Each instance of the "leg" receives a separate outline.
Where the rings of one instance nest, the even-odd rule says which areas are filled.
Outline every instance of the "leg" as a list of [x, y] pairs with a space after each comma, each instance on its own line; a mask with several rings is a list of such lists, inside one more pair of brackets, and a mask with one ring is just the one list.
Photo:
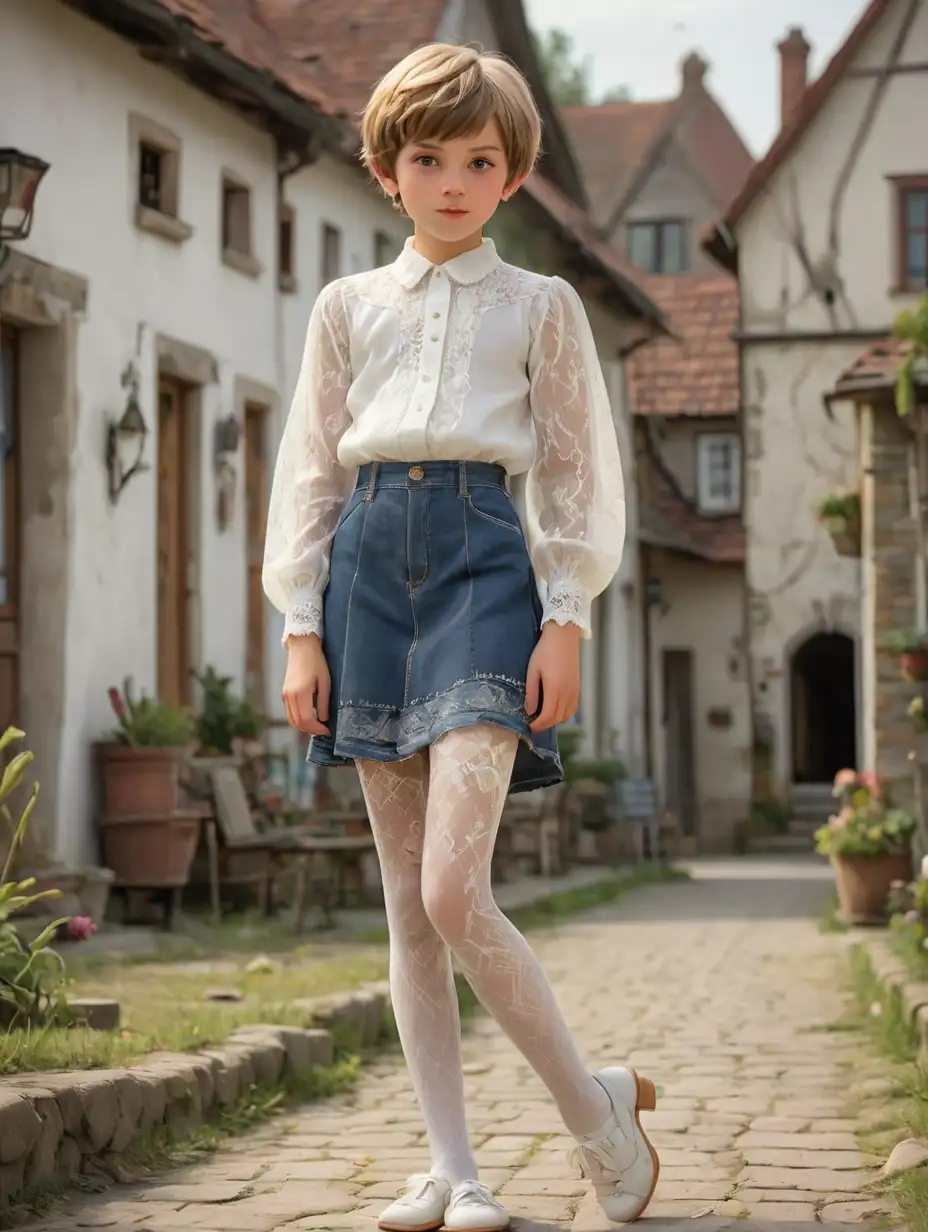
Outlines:
[[423, 898], [430, 919], [455, 954], [479, 998], [547, 1085], [570, 1132], [579, 1140], [571, 1159], [592, 1182], [603, 1211], [615, 1222], [630, 1222], [644, 1213], [656, 1186], [660, 1163], [640, 1124], [639, 1112], [655, 1107], [654, 1085], [623, 1067], [606, 1068], [594, 1077], [586, 1070], [539, 963], [525, 940], [499, 910], [493, 898], [490, 882], [492, 853], [516, 751], [516, 737], [488, 724], [448, 733], [432, 749], [422, 877]]
[[517, 747], [517, 736], [498, 728], [482, 725], [447, 733], [432, 748], [423, 866], [422, 887], [426, 910], [435, 928], [455, 954], [478, 997], [549, 1088], [570, 1132], [584, 1134], [601, 1127], [611, 1113], [608, 1097], [581, 1060], [546, 977], [527, 942], [496, 906], [490, 883], [491, 859]]
[[422, 850], [428, 783], [427, 755], [423, 753], [400, 763], [357, 762], [380, 863], [390, 938], [390, 985], [397, 1028], [427, 1130], [432, 1157], [432, 1173], [452, 1183], [477, 1177], [476, 1165], [470, 1149], [465, 1116], [459, 1016], [449, 952], [426, 915], [421, 892]]

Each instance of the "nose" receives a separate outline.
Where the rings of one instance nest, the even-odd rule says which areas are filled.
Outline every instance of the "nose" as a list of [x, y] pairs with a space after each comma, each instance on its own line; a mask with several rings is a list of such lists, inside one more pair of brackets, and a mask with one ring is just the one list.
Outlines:
[[452, 176], [451, 178], [445, 180], [442, 187], [442, 192], [444, 196], [460, 197], [464, 191], [461, 181], [456, 177]]

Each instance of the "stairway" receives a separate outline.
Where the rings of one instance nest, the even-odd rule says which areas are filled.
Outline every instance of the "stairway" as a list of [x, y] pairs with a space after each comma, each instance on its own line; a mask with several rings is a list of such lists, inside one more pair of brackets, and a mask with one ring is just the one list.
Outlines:
[[827, 823], [828, 819], [835, 810], [835, 803], [831, 783], [793, 785], [790, 798], [793, 809], [793, 818], [786, 833], [771, 835], [759, 835], [751, 840], [751, 852], [780, 854], [807, 853], [814, 851], [814, 834], [819, 827]]

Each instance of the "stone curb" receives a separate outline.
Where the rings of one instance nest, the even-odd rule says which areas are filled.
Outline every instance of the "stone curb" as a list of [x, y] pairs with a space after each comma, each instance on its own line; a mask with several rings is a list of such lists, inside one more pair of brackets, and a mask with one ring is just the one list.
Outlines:
[[915, 1030], [920, 1054], [928, 1054], [928, 983], [916, 980], [901, 957], [895, 953], [886, 934], [866, 929], [851, 929], [847, 936], [849, 946], [860, 945], [866, 950], [875, 974], [881, 983], [898, 996]]
[[313, 1067], [332, 1065], [336, 1048], [354, 1049], [376, 1045], [388, 1034], [390, 1004], [387, 985], [380, 982], [329, 997], [295, 1002], [315, 1025], [310, 1029], [255, 1023], [240, 1027], [223, 1045], [200, 1052], [151, 1054], [137, 1065], [121, 1069], [8, 1075], [0, 1078], [0, 1210], [8, 1207], [13, 1197], [71, 1183], [80, 1173], [93, 1171], [95, 1164], [104, 1166], [161, 1126], [183, 1134], [233, 1104], [253, 1086], [271, 1087]]

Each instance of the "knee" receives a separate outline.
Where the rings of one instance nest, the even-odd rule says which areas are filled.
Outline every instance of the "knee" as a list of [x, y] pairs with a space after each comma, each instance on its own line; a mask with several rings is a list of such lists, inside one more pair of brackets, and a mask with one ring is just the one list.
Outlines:
[[471, 924], [475, 905], [473, 894], [459, 871], [451, 866], [447, 866], [423, 875], [421, 887], [424, 910], [432, 926], [448, 947], [454, 950], [466, 941]]

